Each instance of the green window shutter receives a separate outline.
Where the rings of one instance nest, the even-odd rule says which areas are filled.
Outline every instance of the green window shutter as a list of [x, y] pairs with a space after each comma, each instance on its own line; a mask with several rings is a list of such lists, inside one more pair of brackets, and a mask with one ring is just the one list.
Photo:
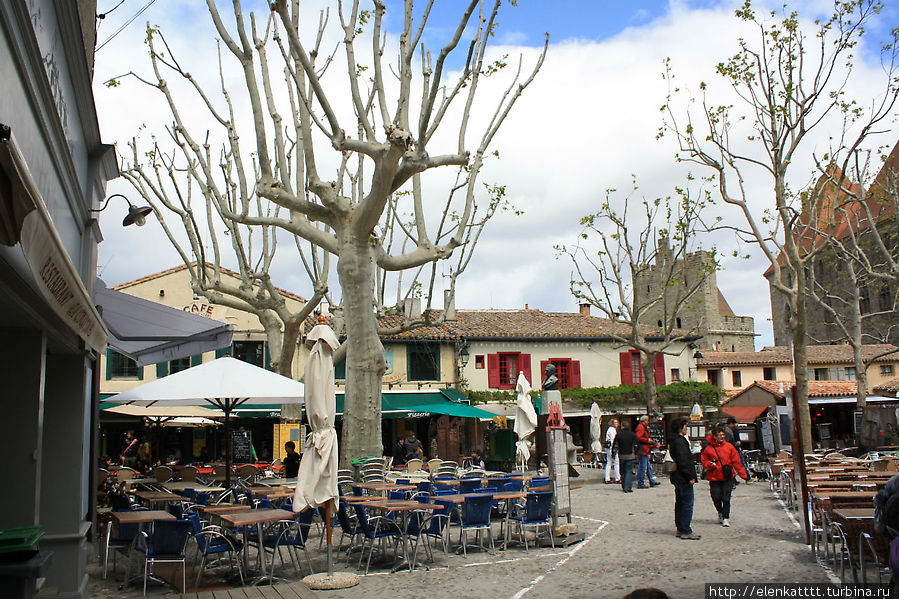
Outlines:
[[143, 380], [144, 374], [144, 367], [140, 366], [137, 366], [137, 374], [138, 380]]
[[346, 380], [346, 360], [344, 359], [334, 365], [335, 379], [342, 380]]
[[202, 362], [202, 354], [198, 354], [200, 355], [194, 355], [190, 357], [190, 366], [192, 367], [200, 365]]
[[112, 362], [113, 350], [107, 348], [106, 355], [106, 380], [112, 380]]
[[431, 346], [433, 353], [434, 359], [436, 367], [435, 380], [440, 381], [442, 380], [441, 373], [440, 355], [441, 353], [439, 344], [434, 344]]
[[269, 346], [268, 342], [264, 342], [264, 368], [270, 371], [271, 367], [271, 363], [270, 359]]
[[412, 349], [413, 343], [406, 343], [406, 373], [405, 377], [407, 381], [417, 380], [413, 378], [413, 374], [418, 374], [412, 372], [413, 353]]
[[216, 350], [215, 355], [216, 359], [221, 357], [230, 356], [232, 355], [231, 347], [230, 346]]
[[166, 362], [160, 362], [156, 364], [156, 378], [163, 378], [169, 374], [169, 364], [166, 360]]

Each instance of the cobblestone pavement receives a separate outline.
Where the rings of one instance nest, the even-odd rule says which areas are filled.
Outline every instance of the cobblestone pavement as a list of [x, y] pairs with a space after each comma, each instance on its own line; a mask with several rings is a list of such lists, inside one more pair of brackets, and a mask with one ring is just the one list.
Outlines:
[[[674, 599], [702, 598], [706, 582], [834, 582], [831, 573], [815, 562], [808, 547], [802, 544], [800, 529], [768, 489], [767, 483], [739, 484], [733, 494], [731, 528], [720, 527], [704, 480], [697, 484], [693, 528], [703, 539], [689, 542], [675, 538], [673, 522], [674, 489], [664, 478], [660, 486], [624, 495], [618, 486], [602, 484], [599, 471], [586, 469], [578, 482], [584, 486], [572, 491], [572, 504], [580, 531], [586, 533], [586, 540], [564, 549], [541, 548], [527, 552], [517, 546], [494, 556], [481, 552], [449, 557], [449, 568], [443, 567], [443, 555], [438, 554], [438, 565], [428, 570], [390, 574], [374, 570], [351, 589], [318, 592], [329, 599], [360, 599], [381, 596], [402, 599], [423, 597], [460, 599], [492, 597], [505, 599], [620, 598], [634, 588], [653, 586], [664, 590]], [[92, 597], [140, 597], [140, 587], [119, 590], [120, 581], [101, 581], [97, 564], [90, 564]], [[325, 570], [324, 554], [314, 537], [310, 551], [316, 571]], [[147, 594], [158, 596], [172, 593], [171, 587], [155, 586]], [[213, 587], [214, 577], [206, 577], [205, 590], [228, 588], [220, 584]], [[291, 566], [277, 570], [288, 579], [296, 579]], [[338, 570], [355, 571], [355, 558], [348, 567], [340, 560]]]

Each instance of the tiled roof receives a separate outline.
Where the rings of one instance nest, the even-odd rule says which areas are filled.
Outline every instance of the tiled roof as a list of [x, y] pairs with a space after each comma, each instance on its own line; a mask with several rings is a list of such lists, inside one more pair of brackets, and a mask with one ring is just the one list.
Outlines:
[[[702, 351], [702, 359], [699, 363], [699, 368], [746, 365], [768, 365], [791, 364], [792, 360], [791, 350], [787, 347], [770, 347], [758, 352], [736, 352]], [[809, 364], [852, 364], [854, 361], [852, 347], [846, 344], [839, 345], [811, 345], [807, 347]], [[866, 359], [893, 350], [899, 350], [896, 346], [885, 344], [862, 346], [862, 356]], [[876, 362], [890, 362], [899, 361], [899, 352], [875, 359]]]
[[899, 378], [893, 379], [875, 387], [874, 386], [873, 392], [878, 393], [895, 394], [899, 393]]
[[[182, 264], [174, 267], [111, 287], [118, 291], [139, 284], [161, 278], [180, 271], [187, 269], [187, 265]], [[284, 289], [278, 288], [280, 294], [293, 300], [306, 303], [306, 299], [298, 295]], [[231, 270], [224, 267], [219, 267], [222, 273], [240, 280], [241, 276], [240, 273]], [[190, 265], [196, 267], [198, 262], [194, 261]], [[206, 264], [211, 269], [215, 267], [211, 264]]]
[[[858, 389], [856, 381], [809, 381], [809, 398], [838, 397], [857, 396]], [[757, 387], [765, 390], [779, 398], [784, 398], [785, 392], [791, 388], [794, 383], [790, 381], [757, 381], [722, 402], [722, 406], [726, 405], [738, 396], [744, 393], [753, 387]]]
[[[562, 339], [608, 340], [613, 332], [626, 337], [630, 328], [628, 324], [594, 316], [570, 313], [544, 312], [538, 309], [518, 310], [456, 310], [456, 319], [446, 321], [436, 326], [423, 326], [384, 337], [388, 339], [431, 340], [458, 340], [464, 338], [468, 340], [521, 339], [540, 339], [545, 338]], [[404, 321], [403, 315], [387, 315], [380, 320], [381, 327], [389, 329], [400, 327]], [[316, 321], [314, 316], [306, 321], [306, 330], [310, 330]], [[647, 328], [647, 333], [652, 341], [652, 331]]]

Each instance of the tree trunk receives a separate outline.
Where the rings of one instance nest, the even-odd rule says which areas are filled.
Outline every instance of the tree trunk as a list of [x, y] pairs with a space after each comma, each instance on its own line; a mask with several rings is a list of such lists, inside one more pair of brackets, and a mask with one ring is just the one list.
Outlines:
[[651, 414], [658, 411], [658, 406], [657, 389], [655, 379], [655, 359], [656, 353], [641, 352], [641, 356], [644, 379], [645, 395], [647, 414]]
[[803, 269], [797, 269], [797, 277], [803, 278], [799, 283], [791, 324], [793, 336], [793, 350], [794, 374], [798, 398], [799, 424], [805, 452], [809, 453], [813, 450], [808, 395], [809, 388], [808, 379], [807, 340], [806, 338], [807, 320], [805, 282]]
[[[294, 357], [296, 351], [301, 329], [301, 323], [291, 323], [285, 325], [285, 329], [281, 338], [281, 348], [278, 360], [278, 367], [277, 372], [282, 375], [287, 377], [294, 378], [292, 369]], [[281, 414], [282, 419], [293, 421], [300, 421], [302, 418], [302, 404], [283, 404]]]
[[346, 382], [342, 436], [339, 455], [341, 468], [348, 468], [352, 459], [365, 456], [379, 456], [383, 454], [381, 431], [381, 383], [385, 368], [384, 350], [378, 335], [378, 324], [374, 307], [373, 285], [375, 270], [374, 253], [368, 239], [356, 240], [347, 231], [340, 235], [340, 248], [337, 271], [342, 290], [346, 325]]

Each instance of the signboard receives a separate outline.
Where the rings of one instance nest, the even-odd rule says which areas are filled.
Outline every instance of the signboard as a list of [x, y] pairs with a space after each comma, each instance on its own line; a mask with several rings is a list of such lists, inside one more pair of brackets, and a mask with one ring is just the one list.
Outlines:
[[232, 431], [232, 460], [234, 464], [254, 462], [251, 449], [252, 435], [251, 431]]
[[658, 446], [662, 448], [666, 447], [665, 436], [664, 422], [660, 421], [650, 421], [648, 424], [648, 431], [650, 438], [660, 445]]
[[224, 306], [201, 302], [194, 302], [181, 308], [184, 311], [217, 321], [227, 322], [227, 314], [228, 308]]
[[761, 430], [762, 444], [765, 454], [772, 455], [776, 453], [776, 449], [774, 439], [773, 424], [769, 421], [766, 420], [761, 422]]

